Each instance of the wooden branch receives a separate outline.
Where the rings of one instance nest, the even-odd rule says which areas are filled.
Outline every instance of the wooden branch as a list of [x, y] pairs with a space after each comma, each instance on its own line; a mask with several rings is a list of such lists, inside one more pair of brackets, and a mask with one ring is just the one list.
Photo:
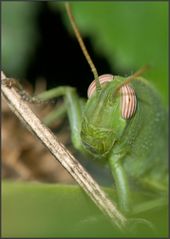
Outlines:
[[38, 137], [41, 142], [46, 146], [53, 155], [60, 163], [71, 175], [83, 189], [93, 201], [100, 210], [111, 219], [111, 222], [119, 228], [122, 229], [125, 227], [127, 220], [116, 207], [113, 201], [111, 202], [106, 195], [99, 186], [83, 167], [65, 147], [65, 146], [58, 142], [56, 136], [45, 126], [42, 123], [36, 115], [32, 112], [27, 103], [22, 100], [21, 97], [15, 87], [11, 87], [5, 83], [9, 80], [1, 71], [1, 86], [2, 94], [7, 102], [11, 109], [33, 134]]

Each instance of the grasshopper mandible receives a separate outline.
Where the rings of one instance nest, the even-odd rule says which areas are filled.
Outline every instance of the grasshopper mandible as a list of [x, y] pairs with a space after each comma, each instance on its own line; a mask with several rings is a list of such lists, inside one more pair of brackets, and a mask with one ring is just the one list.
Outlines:
[[88, 99], [86, 103], [80, 101], [79, 97], [73, 87], [65, 86], [61, 86], [45, 92], [29, 100], [34, 102], [39, 101], [47, 101], [60, 96], [64, 96], [64, 107], [58, 111], [57, 117], [61, 114], [67, 114], [70, 125], [72, 142], [75, 148], [95, 158], [99, 161], [103, 160], [110, 165], [118, 195], [119, 205], [124, 213], [128, 213], [131, 208], [130, 179], [136, 182], [142, 188], [148, 189], [153, 191], [159, 195], [166, 195], [167, 191], [168, 177], [168, 162], [167, 158], [168, 150], [167, 141], [168, 143], [167, 128], [167, 113], [163, 106], [159, 95], [155, 89], [148, 83], [150, 82], [139, 76], [145, 71], [145, 67], [128, 77], [114, 76], [110, 74], [105, 74], [99, 77], [95, 67], [89, 55], [79, 32], [70, 8], [69, 4], [66, 4], [66, 9], [74, 31], [83, 53], [94, 75], [94, 80], [90, 85], [88, 89]]

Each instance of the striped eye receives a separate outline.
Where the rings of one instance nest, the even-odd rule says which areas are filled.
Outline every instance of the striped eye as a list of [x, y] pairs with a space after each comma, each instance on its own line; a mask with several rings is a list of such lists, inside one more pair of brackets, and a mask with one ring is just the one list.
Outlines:
[[121, 87], [120, 91], [122, 96], [121, 99], [121, 110], [122, 118], [127, 119], [131, 118], [135, 112], [136, 111], [136, 107], [137, 103], [135, 92], [133, 88], [128, 85], [125, 85]]
[[[109, 82], [113, 80], [113, 75], [109, 74], [105, 74], [100, 76], [99, 77], [99, 81], [101, 86], [103, 86]], [[94, 80], [95, 81], [91, 81], [93, 82], [89, 85], [87, 93], [88, 98], [89, 98], [95, 93], [96, 89], [96, 81]]]

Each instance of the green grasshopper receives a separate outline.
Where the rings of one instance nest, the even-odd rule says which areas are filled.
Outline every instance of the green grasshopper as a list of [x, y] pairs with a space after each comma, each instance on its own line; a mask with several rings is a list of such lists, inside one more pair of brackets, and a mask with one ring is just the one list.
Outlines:
[[66, 4], [66, 9], [76, 36], [82, 50], [89, 64], [94, 75], [94, 80], [90, 85], [88, 89], [88, 99], [85, 104], [76, 93], [76, 89], [68, 86], [62, 86], [42, 93], [36, 97], [32, 98], [32, 102], [41, 101], [47, 101], [60, 96], [64, 96], [64, 105], [55, 114], [55, 119], [62, 115], [67, 114], [70, 123], [72, 143], [76, 149], [99, 161], [103, 161], [109, 164], [117, 190], [118, 196], [119, 206], [125, 214], [131, 210], [131, 200], [130, 183], [135, 182], [139, 187], [155, 192], [158, 196], [167, 194], [168, 174], [168, 162], [167, 158], [168, 150], [167, 141], [168, 143], [167, 128], [167, 113], [163, 106], [159, 95], [155, 89], [143, 78], [139, 76], [144, 72], [145, 68], [143, 68], [132, 75], [128, 77], [115, 76], [108, 74], [99, 76], [95, 67], [87, 51], [79, 32], [70, 8], [69, 4]]

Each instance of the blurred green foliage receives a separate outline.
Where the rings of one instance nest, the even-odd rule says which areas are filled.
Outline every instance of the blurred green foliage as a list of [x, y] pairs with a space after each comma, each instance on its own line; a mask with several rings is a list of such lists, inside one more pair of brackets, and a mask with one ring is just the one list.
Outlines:
[[[144, 76], [154, 84], [158, 88], [162, 95], [165, 103], [168, 103], [168, 2], [97, 2], [99, 3], [91, 2], [92, 3], [84, 2], [74, 2], [72, 5], [75, 18], [81, 33], [84, 35], [90, 35], [92, 43], [95, 49], [105, 55], [113, 68], [118, 70], [118, 75], [120, 70], [126, 73], [124, 75], [128, 75], [146, 64], [150, 64], [151, 70], [145, 73]], [[71, 25], [64, 16], [69, 27]]]
[[[152, 69], [144, 74], [148, 80], [152, 81], [161, 93], [163, 97], [164, 103], [168, 103], [168, 14], [168, 2], [73, 2], [72, 4], [74, 15], [78, 24], [80, 31], [83, 35], [90, 36], [95, 50], [105, 56], [115, 71], [116, 68], [118, 75], [121, 71], [127, 76], [145, 64], [150, 64]], [[38, 39], [38, 35], [35, 24], [35, 15], [41, 3], [26, 3], [17, 2], [2, 2], [2, 63], [3, 69], [11, 74], [20, 76], [25, 69], [27, 62]], [[54, 9], [61, 9], [68, 27], [70, 27], [65, 11], [63, 3], [57, 3], [52, 1], [48, 3]]]
[[22, 77], [30, 57], [33, 51], [38, 38], [38, 34], [36, 31], [35, 20], [35, 16], [39, 6], [37, 3], [19, 2], [16, 1], [12, 2], [2, 2], [2, 68], [4, 72], [8, 72], [9, 76], [14, 76]]
[[[31, 182], [33, 183], [19, 182], [4, 182], [2, 185], [2, 191], [3, 195], [2, 202], [2, 237], [39, 237], [43, 238], [48, 237], [121, 237], [160, 237], [166, 237], [168, 233], [167, 208], [165, 205], [154, 210], [148, 210], [148, 211], [134, 216], [134, 218], [145, 218], [152, 221], [156, 227], [156, 233], [149, 228], [145, 227], [141, 227], [128, 233], [121, 232], [112, 227], [110, 223], [101, 213], [93, 203], [82, 190], [79, 186], [74, 185], [46, 184]], [[150, 197], [143, 193], [132, 194], [134, 199], [138, 204], [141, 201], [150, 199]], [[113, 189], [103, 188], [110, 197], [115, 199], [116, 192]]]

